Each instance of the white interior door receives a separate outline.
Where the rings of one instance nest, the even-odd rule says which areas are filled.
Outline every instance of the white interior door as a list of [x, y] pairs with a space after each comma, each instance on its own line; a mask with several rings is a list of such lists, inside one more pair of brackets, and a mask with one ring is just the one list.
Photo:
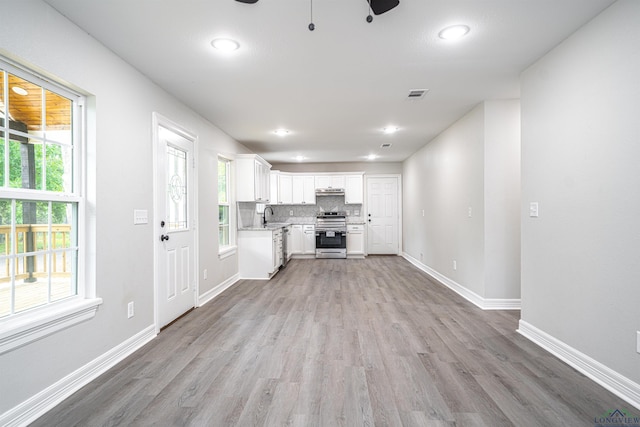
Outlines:
[[157, 118], [156, 133], [156, 158], [155, 217], [156, 221], [155, 230], [156, 248], [155, 253], [156, 267], [156, 324], [158, 330], [171, 322], [195, 306], [196, 290], [195, 216], [194, 154], [195, 137], [189, 135], [161, 118]]
[[399, 178], [397, 177], [367, 177], [367, 226], [368, 224], [367, 244], [368, 254], [398, 254], [399, 252]]

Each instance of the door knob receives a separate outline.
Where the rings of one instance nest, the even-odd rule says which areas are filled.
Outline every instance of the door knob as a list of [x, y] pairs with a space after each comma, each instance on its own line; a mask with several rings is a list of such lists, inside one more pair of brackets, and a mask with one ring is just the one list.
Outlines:
[[160, 240], [162, 241], [160, 242], [167, 241], [169, 240], [169, 236], [167, 235], [161, 235]]

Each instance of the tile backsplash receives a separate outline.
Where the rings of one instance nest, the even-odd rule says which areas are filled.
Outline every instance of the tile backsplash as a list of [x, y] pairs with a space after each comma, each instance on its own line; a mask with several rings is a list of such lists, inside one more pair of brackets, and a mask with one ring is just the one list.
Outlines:
[[316, 205], [271, 205], [274, 212], [272, 222], [287, 222], [303, 224], [306, 223], [314, 223], [316, 218], [316, 214], [321, 211], [343, 211], [347, 212], [347, 222], [360, 222], [364, 221], [364, 215], [361, 204], [352, 204], [346, 205], [344, 202], [344, 196], [321, 196], [316, 198]]
[[[361, 204], [352, 204], [346, 205], [344, 202], [344, 196], [321, 196], [316, 198], [316, 205], [270, 205], [274, 212], [273, 216], [268, 213], [267, 218], [269, 222], [287, 222], [297, 224], [314, 224], [316, 219], [316, 214], [321, 211], [345, 211], [347, 214], [347, 222], [352, 223], [357, 223], [364, 222], [364, 214]], [[256, 209], [257, 204], [250, 202], [238, 202], [238, 228], [256, 226], [261, 223], [262, 216], [262, 212]]]

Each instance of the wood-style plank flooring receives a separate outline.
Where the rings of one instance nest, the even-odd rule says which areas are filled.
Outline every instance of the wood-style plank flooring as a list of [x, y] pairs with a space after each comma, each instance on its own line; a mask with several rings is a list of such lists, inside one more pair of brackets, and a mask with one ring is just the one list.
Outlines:
[[36, 421], [33, 426], [282, 426], [594, 426], [593, 419], [614, 408], [629, 408], [629, 405], [516, 333], [519, 311], [481, 311], [399, 257], [369, 257], [364, 260], [294, 260], [271, 281], [241, 281], [208, 304], [189, 313], [161, 333], [157, 338]]

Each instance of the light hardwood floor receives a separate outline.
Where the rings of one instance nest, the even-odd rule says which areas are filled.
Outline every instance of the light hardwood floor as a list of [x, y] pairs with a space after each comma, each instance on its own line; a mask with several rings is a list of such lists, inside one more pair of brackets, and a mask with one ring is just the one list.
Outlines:
[[157, 338], [33, 423], [37, 426], [159, 425], [164, 426], [456, 426], [594, 426], [593, 419], [614, 408], [631, 408], [624, 402], [516, 333], [519, 311], [482, 311], [398, 257], [369, 257], [364, 260], [294, 260], [271, 281], [241, 281], [208, 304], [189, 313], [161, 333]]

